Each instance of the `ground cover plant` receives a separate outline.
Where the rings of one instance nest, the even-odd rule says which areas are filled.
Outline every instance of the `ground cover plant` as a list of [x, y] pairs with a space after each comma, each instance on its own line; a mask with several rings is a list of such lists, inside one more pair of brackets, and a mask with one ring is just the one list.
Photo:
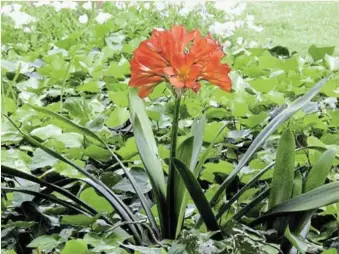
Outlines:
[[264, 39], [256, 40], [250, 34], [270, 33], [247, 11], [245, 3], [211, 2], [193, 4], [156, 2], [80, 2], [24, 3], [4, 2], [1, 8], [2, 30], [1, 91], [2, 111], [1, 134], [2, 253], [287, 253], [339, 253], [339, 112], [338, 108], [339, 86], [339, 59], [335, 45], [304, 45], [300, 53], [291, 45], [264, 45]]

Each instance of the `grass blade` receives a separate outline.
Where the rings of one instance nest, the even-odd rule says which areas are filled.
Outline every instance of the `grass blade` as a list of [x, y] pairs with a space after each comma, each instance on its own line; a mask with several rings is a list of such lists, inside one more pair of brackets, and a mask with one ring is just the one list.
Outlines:
[[[187, 167], [184, 163], [177, 159], [174, 159], [174, 164], [176, 169], [180, 175], [186, 187], [186, 188], [195, 204], [208, 230], [213, 231], [220, 231], [218, 224], [211, 207], [210, 206], [198, 182], [193, 174]], [[220, 232], [214, 235], [217, 241], [223, 238]]]
[[290, 105], [282, 111], [275, 117], [268, 124], [259, 134], [253, 141], [250, 146], [246, 152], [240, 160], [237, 166], [234, 170], [225, 180], [220, 186], [220, 187], [211, 199], [210, 203], [213, 207], [216, 204], [220, 197], [228, 186], [236, 176], [239, 172], [248, 162], [252, 156], [261, 146], [274, 131], [286, 121], [295, 113], [309, 102], [311, 101], [313, 97], [317, 95], [323, 86], [329, 79], [332, 76], [330, 75], [320, 80], [313, 88], [312, 88], [304, 95], [296, 100]]
[[[249, 182], [239, 191], [225, 204], [222, 205], [216, 217], [218, 219], [229, 209], [234, 202], [238, 200], [241, 195], [248, 189], [254, 185], [261, 176], [274, 166], [275, 163], [271, 163], [263, 169], [254, 177], [253, 177], [251, 181]], [[199, 223], [200, 222], [196, 223], [199, 224]]]
[[29, 104], [26, 104], [35, 110], [39, 112], [43, 113], [52, 117], [62, 122], [71, 127], [76, 131], [79, 133], [92, 138], [96, 140], [101, 143], [103, 142], [101, 138], [93, 132], [86, 128], [82, 126], [77, 124], [65, 117], [50, 110], [46, 108], [41, 107]]

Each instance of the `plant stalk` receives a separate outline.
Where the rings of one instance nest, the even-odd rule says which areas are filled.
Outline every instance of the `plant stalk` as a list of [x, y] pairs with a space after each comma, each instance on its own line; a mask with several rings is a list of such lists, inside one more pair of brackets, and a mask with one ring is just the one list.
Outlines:
[[171, 142], [171, 146], [169, 162], [168, 178], [167, 189], [167, 217], [166, 215], [167, 221], [167, 228], [166, 237], [173, 239], [175, 238], [177, 224], [178, 222], [178, 213], [177, 215], [174, 208], [175, 202], [174, 188], [175, 190], [174, 175], [178, 172], [176, 172], [174, 164], [174, 158], [176, 157], [177, 145], [178, 123], [179, 122], [180, 108], [181, 97], [179, 95], [175, 100], [175, 106], [172, 125]]

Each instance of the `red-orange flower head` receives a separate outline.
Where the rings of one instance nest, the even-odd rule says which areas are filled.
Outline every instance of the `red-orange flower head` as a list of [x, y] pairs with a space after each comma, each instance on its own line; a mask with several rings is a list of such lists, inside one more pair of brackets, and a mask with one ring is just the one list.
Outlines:
[[224, 90], [229, 92], [231, 89], [231, 81], [228, 75], [231, 69], [227, 64], [222, 64], [221, 59], [225, 56], [220, 45], [209, 35], [205, 37], [201, 37], [200, 33], [197, 29], [187, 33], [184, 26], [174, 26], [171, 30], [163, 31], [154, 30], [150, 39], [141, 42], [138, 48], [134, 51], [134, 55], [131, 61], [131, 78], [129, 82], [129, 86], [138, 87], [139, 91], [139, 96], [143, 98], [153, 91], [155, 86], [164, 80], [169, 82], [174, 88], [181, 89], [185, 89], [189, 88], [196, 92], [200, 89], [200, 85], [199, 81], [206, 80]]

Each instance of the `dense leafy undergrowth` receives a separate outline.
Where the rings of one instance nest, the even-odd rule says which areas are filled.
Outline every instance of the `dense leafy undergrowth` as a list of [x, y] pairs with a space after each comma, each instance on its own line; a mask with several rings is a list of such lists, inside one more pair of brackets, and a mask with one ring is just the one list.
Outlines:
[[[155, 27], [169, 28], [174, 24], [184, 24], [188, 29], [199, 28], [205, 35], [212, 25], [233, 18], [209, 4], [202, 8], [182, 14], [182, 6], [160, 7], [155, 4], [124, 7], [106, 2], [100, 7], [56, 11], [52, 6], [33, 7], [27, 3], [21, 8], [36, 18], [29, 33], [17, 28], [9, 16], [2, 15], [2, 115], [2, 144], [1, 157], [2, 171], [2, 253], [133, 253], [239, 253], [280, 253], [276, 232], [262, 224], [249, 228], [249, 223], [268, 211], [268, 200], [252, 203], [271, 183], [274, 169], [270, 169], [254, 182], [218, 220], [226, 235], [225, 240], [215, 241], [203, 225], [200, 230], [194, 229], [199, 216], [193, 201], [189, 199], [185, 215], [184, 228], [177, 240], [162, 240], [150, 233], [148, 221], [139, 199], [117, 160], [108, 149], [83, 131], [88, 129], [107, 144], [129, 170], [148, 202], [153, 202], [152, 187], [138, 152], [130, 118], [127, 83], [130, 76], [129, 61], [135, 48], [148, 37]], [[319, 48], [311, 44], [306, 57], [280, 46], [269, 48], [240, 47], [236, 42], [238, 38], [223, 34], [213, 35], [223, 43], [233, 45], [224, 49], [227, 54], [225, 61], [232, 67], [233, 92], [227, 93], [205, 82], [198, 94], [187, 92], [181, 104], [178, 138], [179, 145], [191, 135], [191, 127], [196, 117], [206, 116], [201, 154], [212, 145], [198, 179], [209, 201], [221, 184], [234, 169], [259, 132], [288, 105], [307, 92], [322, 78], [332, 73], [331, 78], [314, 98], [275, 131], [236, 176], [214, 208], [215, 213], [258, 173], [275, 161], [280, 136], [286, 128], [292, 130], [296, 148], [312, 146], [320, 148], [315, 150], [300, 150], [295, 153], [294, 167], [304, 176], [318, 162], [323, 150], [333, 148], [339, 156], [339, 58], [333, 55], [334, 47]], [[315, 210], [306, 241], [297, 239], [305, 252], [334, 254], [339, 247], [339, 202]], [[170, 133], [174, 106], [170, 91], [161, 83], [145, 102], [156, 140], [163, 169], [167, 172], [170, 147]], [[130, 229], [107, 200], [103, 198], [71, 163], [103, 182], [129, 207], [145, 230], [149, 240], [149, 246], [142, 246], [134, 240]], [[73, 206], [70, 198], [55, 190], [61, 187], [99, 213], [94, 216]], [[325, 183], [339, 181], [339, 159], [334, 159]], [[46, 147], [69, 160], [63, 161], [47, 152]], [[106, 21], [98, 20], [98, 13], [112, 14]], [[85, 25], [78, 21], [79, 15], [86, 15], [89, 22]], [[52, 113], [57, 113], [77, 124], [74, 126]], [[252, 208], [240, 217], [236, 215], [250, 204]], [[57, 183], [56, 187], [51, 188], [39, 182]], [[156, 220], [158, 216], [156, 206], [151, 209]], [[29, 180], [29, 176], [39, 180]]]

